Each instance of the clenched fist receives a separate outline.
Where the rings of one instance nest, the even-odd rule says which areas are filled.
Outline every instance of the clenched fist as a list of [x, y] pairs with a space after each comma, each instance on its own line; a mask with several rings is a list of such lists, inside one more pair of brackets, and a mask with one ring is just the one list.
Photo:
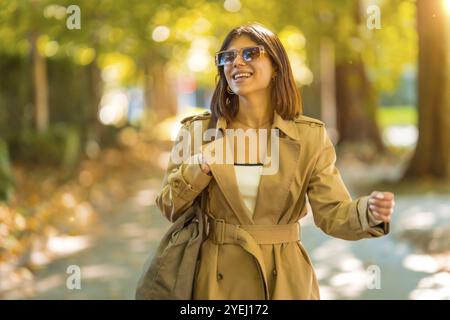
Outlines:
[[393, 212], [395, 203], [394, 198], [394, 194], [390, 192], [373, 191], [370, 196], [368, 201], [370, 210], [371, 210], [375, 218], [379, 220], [383, 220], [385, 222], [390, 222]]

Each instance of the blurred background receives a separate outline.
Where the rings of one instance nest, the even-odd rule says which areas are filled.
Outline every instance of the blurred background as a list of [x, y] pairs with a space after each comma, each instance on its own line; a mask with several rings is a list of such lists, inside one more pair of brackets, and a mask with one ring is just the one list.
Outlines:
[[[160, 239], [169, 225], [153, 202], [160, 190], [171, 147], [182, 118], [208, 109], [217, 74], [213, 57], [228, 31], [241, 24], [257, 20], [278, 34], [288, 52], [295, 77], [303, 98], [304, 114], [324, 120], [336, 146], [339, 168], [352, 196], [357, 197], [378, 189], [395, 192], [396, 206], [390, 235], [380, 239], [349, 242], [331, 238], [315, 227], [310, 215], [302, 221], [302, 241], [310, 253], [320, 283], [323, 299], [450, 299], [450, 0], [315, 0], [281, 1], [219, 0], [149, 1], [127, 0], [1, 0], [0, 5], [0, 299], [131, 299], [145, 260], [153, 254]], [[378, 286], [367, 285], [374, 265], [380, 276]], [[81, 273], [81, 282], [74, 280], [77, 268]]]

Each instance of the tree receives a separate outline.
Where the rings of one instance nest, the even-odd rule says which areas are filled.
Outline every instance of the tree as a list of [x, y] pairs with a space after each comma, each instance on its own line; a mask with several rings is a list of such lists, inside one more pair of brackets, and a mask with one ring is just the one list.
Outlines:
[[[292, 3], [283, 5], [283, 24], [287, 21], [294, 23], [303, 31], [308, 41], [307, 48], [308, 54], [315, 80], [310, 88], [305, 89], [312, 94], [313, 99], [321, 101], [321, 112], [313, 111], [314, 115], [321, 114], [322, 119], [326, 121], [331, 135], [335, 137], [335, 129], [337, 129], [340, 142], [365, 140], [373, 143], [378, 150], [382, 150], [383, 146], [379, 130], [376, 121], [376, 111], [378, 106], [377, 91], [371, 79], [369, 79], [364, 50], [370, 46], [370, 41], [364, 33], [365, 21], [362, 17], [363, 8], [358, 0], [347, 0], [337, 2], [321, 0], [315, 2], [305, 1], [300, 1], [296, 4], [299, 10], [293, 10]], [[336, 121], [332, 118], [336, 115]], [[330, 70], [331, 66], [335, 70]]]
[[39, 38], [41, 34], [41, 29], [45, 28], [45, 22], [42, 16], [42, 12], [48, 0], [34, 0], [29, 3], [18, 1], [5, 2], [0, 4], [0, 18], [2, 21], [2, 27], [0, 31], [2, 35], [2, 40], [0, 44], [0, 52], [5, 52], [11, 55], [22, 55], [27, 54], [31, 57], [32, 71], [29, 78], [33, 79], [34, 99], [34, 119], [36, 129], [40, 132], [45, 132], [49, 124], [49, 109], [47, 68], [46, 59], [43, 55], [39, 43]]
[[[359, 0], [346, 0], [338, 1], [318, 0], [310, 1], [280, 2], [282, 19], [277, 25], [295, 24], [302, 30], [307, 40], [308, 65], [314, 73], [314, 82], [303, 90], [310, 101], [306, 101], [305, 108], [312, 115], [321, 116], [329, 128], [333, 127], [332, 114], [338, 115], [337, 124], [341, 142], [363, 139], [370, 141], [380, 149], [382, 145], [376, 119], [379, 104], [378, 93], [395, 89], [406, 65], [416, 63], [416, 34], [414, 30], [415, 5], [409, 1], [397, 0], [379, 2], [382, 23], [380, 29], [368, 29], [365, 22], [371, 14], [366, 10], [373, 1]], [[317, 106], [316, 101], [321, 101], [321, 110], [312, 110], [310, 105]], [[330, 70], [332, 64], [336, 65], [334, 70]], [[277, 11], [274, 16], [281, 14]]]
[[[346, 36], [350, 41], [343, 42], [347, 45], [338, 52], [335, 66], [336, 80], [336, 87], [337, 127], [339, 134], [339, 141], [342, 142], [363, 140], [372, 142], [380, 152], [384, 149], [379, 129], [376, 120], [376, 112], [378, 105], [377, 95], [374, 87], [367, 75], [367, 69], [363, 60], [361, 51], [358, 47], [358, 43], [362, 42], [359, 30], [364, 24], [365, 20], [362, 17], [362, 8], [360, 0], [355, 0], [348, 3], [348, 7], [350, 14], [338, 16], [337, 21], [338, 25], [336, 30], [344, 31]], [[339, 34], [335, 38], [339, 39]]]
[[418, 82], [419, 136], [417, 145], [411, 161], [405, 173], [404, 178], [420, 178], [424, 177], [443, 178], [450, 179], [450, 31], [449, 12], [445, 12], [444, 1], [432, 0], [417, 0], [417, 27], [419, 38]]

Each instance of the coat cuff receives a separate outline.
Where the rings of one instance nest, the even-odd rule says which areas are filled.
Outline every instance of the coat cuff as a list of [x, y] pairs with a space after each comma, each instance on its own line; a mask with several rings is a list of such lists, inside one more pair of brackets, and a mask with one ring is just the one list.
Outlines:
[[365, 196], [357, 199], [357, 206], [358, 216], [361, 226], [363, 232], [367, 232], [373, 236], [376, 237], [382, 236], [388, 234], [390, 229], [390, 224], [383, 221], [379, 222], [373, 215], [369, 208], [368, 201], [370, 196]]

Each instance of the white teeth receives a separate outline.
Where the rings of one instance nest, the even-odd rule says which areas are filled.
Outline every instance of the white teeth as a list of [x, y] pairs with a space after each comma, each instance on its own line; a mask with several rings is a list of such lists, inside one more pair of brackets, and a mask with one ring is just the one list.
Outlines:
[[234, 79], [239, 79], [237, 78], [245, 77], [247, 78], [251, 76], [251, 74], [249, 73], [239, 73], [235, 75], [234, 74]]

